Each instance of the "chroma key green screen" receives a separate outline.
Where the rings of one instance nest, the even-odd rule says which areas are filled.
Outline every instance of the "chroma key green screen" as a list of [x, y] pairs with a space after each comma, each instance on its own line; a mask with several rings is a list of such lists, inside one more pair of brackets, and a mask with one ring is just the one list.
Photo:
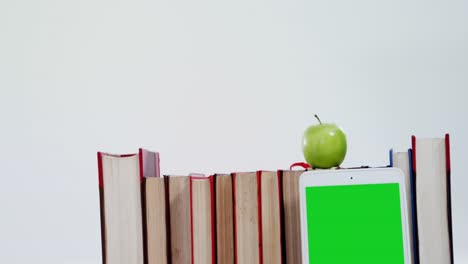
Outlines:
[[309, 264], [404, 264], [404, 252], [400, 202], [399, 184], [394, 183], [387, 184], [374, 184], [330, 186], [306, 187], [307, 217]]

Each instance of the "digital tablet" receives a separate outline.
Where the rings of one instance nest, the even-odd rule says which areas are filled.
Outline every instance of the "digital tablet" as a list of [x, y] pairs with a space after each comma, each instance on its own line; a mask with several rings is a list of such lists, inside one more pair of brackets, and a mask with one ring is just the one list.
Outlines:
[[371, 169], [347, 169], [311, 171], [303, 173], [300, 177], [299, 185], [300, 189], [301, 237], [303, 263], [324, 264], [337, 264], [341, 263], [354, 264], [411, 264], [411, 258], [409, 252], [408, 217], [406, 207], [406, 197], [403, 174], [398, 168], [373, 168]]

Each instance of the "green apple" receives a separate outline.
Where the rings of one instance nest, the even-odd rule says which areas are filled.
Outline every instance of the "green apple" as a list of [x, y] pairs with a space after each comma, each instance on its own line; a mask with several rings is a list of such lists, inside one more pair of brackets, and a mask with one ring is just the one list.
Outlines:
[[319, 120], [319, 124], [308, 127], [304, 133], [302, 144], [302, 148], [305, 159], [313, 168], [320, 168], [325, 169], [339, 166], [343, 161], [346, 155], [347, 147], [346, 136], [342, 130], [334, 124], [322, 124], [317, 115], [314, 116]]

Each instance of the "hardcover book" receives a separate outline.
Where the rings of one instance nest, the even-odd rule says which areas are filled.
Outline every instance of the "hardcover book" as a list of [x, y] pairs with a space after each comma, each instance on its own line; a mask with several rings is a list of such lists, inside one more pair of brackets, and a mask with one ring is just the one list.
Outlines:
[[262, 263], [281, 264], [283, 260], [282, 257], [282, 243], [281, 212], [281, 203], [282, 197], [280, 179], [280, 174], [276, 171], [257, 171], [257, 180], [259, 185], [258, 204], [260, 205], [261, 225], [261, 240], [262, 247], [261, 249]]
[[419, 259], [420, 263], [427, 264], [453, 264], [452, 214], [451, 213], [451, 191], [450, 168], [450, 149], [449, 136], [447, 133], [444, 138], [432, 138], [420, 139], [412, 136], [413, 166], [415, 177], [416, 209], [418, 233]]
[[216, 216], [215, 221], [216, 230], [215, 234], [216, 248], [216, 255], [217, 263], [230, 264], [234, 264], [234, 229], [233, 196], [233, 191], [232, 176], [228, 174], [215, 174], [213, 177], [214, 181], [215, 201], [215, 212]]
[[416, 216], [415, 183], [413, 171], [412, 160], [412, 150], [410, 149], [406, 152], [395, 152], [392, 150], [390, 150], [390, 167], [395, 167], [401, 169], [404, 175], [405, 179], [405, 183], [406, 189], [408, 222], [409, 228], [410, 248], [410, 252], [412, 259], [412, 263], [418, 263], [418, 256], [417, 229]]
[[215, 218], [214, 211], [214, 192], [213, 177], [200, 177], [190, 176], [190, 201], [191, 223], [191, 236], [192, 258], [192, 264], [208, 264], [216, 262], [215, 255], [215, 238], [214, 234], [215, 230], [214, 219]]
[[170, 254], [171, 263], [191, 263], [192, 259], [191, 227], [190, 206], [190, 177], [186, 176], [166, 176], [166, 190], [168, 198], [169, 218], [169, 224]]
[[282, 204], [283, 208], [282, 210], [284, 225], [283, 223], [284, 237], [284, 249], [286, 258], [285, 263], [302, 263], [301, 239], [300, 220], [299, 188], [299, 178], [301, 174], [305, 172], [305, 170], [286, 170], [280, 171], [282, 182]]
[[140, 170], [140, 155], [136, 154], [120, 155], [115, 155], [99, 152], [97, 153], [98, 161], [99, 183], [101, 222], [102, 258], [104, 264], [123, 264], [127, 263], [144, 264], [144, 248], [143, 229], [141, 185], [142, 181]]
[[145, 258], [148, 264], [163, 264], [168, 263], [167, 223], [167, 215], [166, 200], [165, 183], [164, 178], [160, 177], [159, 158], [159, 153], [155, 152], [151, 152], [143, 149], [139, 149], [140, 161], [140, 173], [143, 180], [142, 197], [144, 230], [143, 234], [144, 238], [144, 248]]
[[233, 173], [233, 180], [234, 206], [234, 213], [235, 263], [240, 264], [244, 263], [255, 264], [261, 263], [261, 259], [260, 255], [261, 249], [259, 218], [258, 191], [257, 174], [256, 172], [249, 172], [247, 173]]

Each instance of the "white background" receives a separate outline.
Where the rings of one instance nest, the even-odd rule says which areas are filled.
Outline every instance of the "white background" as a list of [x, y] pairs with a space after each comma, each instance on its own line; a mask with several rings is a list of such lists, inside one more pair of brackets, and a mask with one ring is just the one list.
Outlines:
[[347, 135], [349, 150], [343, 166], [388, 165], [388, 148], [404, 151], [410, 146], [410, 136], [439, 137], [449, 131], [452, 141], [454, 238], [456, 264], [468, 263], [468, 207], [468, 181], [465, 151], [468, 147], [467, 105], [468, 71], [468, 0], [353, 0], [297, 0], [283, 1], [239, 0], [235, 1], [189, 0], [95, 0], [69, 1], [47, 0], [0, 0], [0, 263], [100, 263], [100, 234], [96, 151], [133, 152], [142, 147], [160, 151], [163, 174], [206, 173], [285, 168], [291, 163], [302, 159], [300, 144], [302, 133], [308, 125], [315, 124], [313, 114], [318, 113], [324, 122], [334, 122], [343, 127]]

